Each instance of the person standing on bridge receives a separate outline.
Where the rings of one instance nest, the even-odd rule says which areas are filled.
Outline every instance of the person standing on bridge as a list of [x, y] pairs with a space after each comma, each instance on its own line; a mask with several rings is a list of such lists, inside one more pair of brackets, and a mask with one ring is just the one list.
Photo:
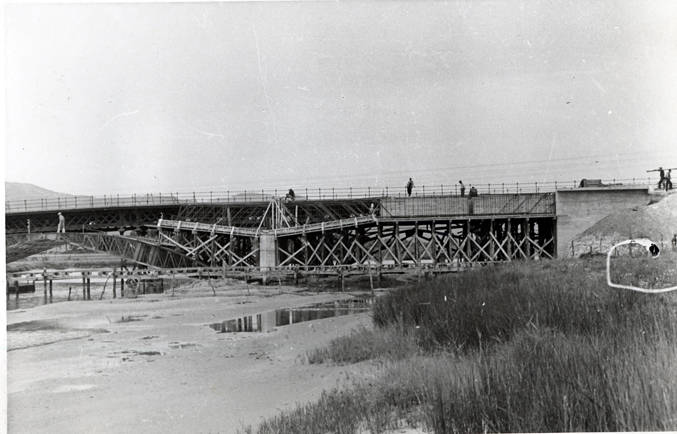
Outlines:
[[61, 212], [60, 213], [59, 211], [58, 216], [59, 221], [57, 229], [57, 233], [62, 232], [60, 233], [65, 233], [65, 219]]
[[665, 181], [665, 190], [667, 191], [672, 189], [671, 174], [671, 169], [670, 168], [665, 176], [664, 183]]
[[462, 181], [463, 180], [459, 180], [460, 188], [460, 196], [463, 197], [465, 196], [465, 187]]
[[660, 179], [658, 183], [658, 190], [660, 190], [664, 187], [665, 183], [665, 175], [664, 171], [662, 167], [659, 167], [659, 175]]
[[411, 195], [413, 187], [414, 189], [414, 184], [412, 178], [409, 178], [409, 180], [407, 184], [406, 185], [406, 190], [409, 198]]

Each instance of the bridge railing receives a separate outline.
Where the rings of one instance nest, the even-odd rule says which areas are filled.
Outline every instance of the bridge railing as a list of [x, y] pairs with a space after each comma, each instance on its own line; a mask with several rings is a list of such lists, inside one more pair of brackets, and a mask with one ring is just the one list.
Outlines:
[[[266, 202], [273, 198], [285, 198], [287, 190], [274, 190], [218, 191], [120, 195], [84, 196], [80, 195], [41, 199], [13, 200], [5, 202], [5, 214], [39, 211], [56, 211], [97, 208], [172, 205], [208, 203], [227, 203]], [[329, 200], [386, 197], [407, 197], [405, 186], [395, 187], [387, 187], [345, 188], [311, 188], [295, 189], [295, 200]], [[580, 180], [570, 182], [557, 182], [501, 183], [473, 184], [480, 194], [511, 194], [552, 192], [560, 188], [578, 188]], [[460, 195], [460, 184], [445, 185], [417, 185], [412, 192], [413, 197], [446, 196]], [[647, 185], [651, 183], [650, 179], [638, 179], [603, 180], [602, 185]], [[469, 194], [470, 184], [466, 184], [465, 194]]]

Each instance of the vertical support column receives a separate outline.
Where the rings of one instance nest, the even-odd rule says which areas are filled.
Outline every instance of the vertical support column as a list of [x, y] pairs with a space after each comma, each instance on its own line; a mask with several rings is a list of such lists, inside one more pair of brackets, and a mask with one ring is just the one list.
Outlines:
[[377, 242], [379, 247], [378, 250], [378, 255], [379, 265], [383, 265], [383, 250], [382, 233], [382, 224], [379, 220], [377, 223]]
[[115, 300], [117, 296], [116, 289], [117, 274], [116, 272], [117, 270], [114, 266], [113, 275], [112, 273], [113, 281], [113, 287], [112, 291], [113, 293], [113, 297]]
[[85, 300], [87, 299], [86, 294], [86, 278], [83, 273], [82, 279], [83, 295], [83, 300]]
[[531, 259], [531, 244], [530, 240], [531, 234], [531, 223], [529, 218], [527, 217], [523, 225], [524, 231], [524, 236], [525, 252], [527, 259]]
[[49, 297], [52, 298], [53, 294], [53, 280], [51, 279], [49, 279]]
[[309, 262], [308, 252], [309, 248], [308, 239], [307, 235], [305, 231], [305, 227], [304, 227], [302, 236], [302, 240], [304, 245], [304, 260], [303, 260], [305, 268], [306, 275], [306, 279], [307, 277]]
[[394, 258], [397, 264], [401, 266], [402, 264], [401, 254], [400, 249], [400, 240], [399, 221], [394, 222], [394, 235], [395, 243], [394, 247], [396, 258]]
[[552, 252], [553, 258], [557, 258], [557, 226], [557, 217], [553, 217], [552, 220], [551, 230], [552, 244]]
[[414, 235], [413, 239], [414, 247], [414, 258], [413, 258], [416, 265], [420, 267], [421, 265], [420, 241], [419, 238], [419, 225], [418, 221], [415, 221], [414, 226]]
[[469, 260], [472, 258], [471, 242], [470, 221], [471, 220], [467, 219], [465, 225], [465, 230], [466, 254]]
[[124, 276], [121, 270], [120, 281], [120, 288], [121, 298], [124, 298], [124, 284], [125, 286]]
[[508, 241], [506, 244], [506, 248], [508, 255], [508, 261], [512, 261], [512, 239], [513, 241], [512, 233], [511, 220], [509, 217], [506, 224], [506, 231], [507, 235], [505, 236], [509, 237]]
[[85, 280], [87, 280], [87, 300], [91, 300], [91, 280], [89, 277]]
[[490, 261], [494, 261], [496, 260], [495, 255], [495, 245], [494, 238], [498, 238], [494, 236], [494, 218], [491, 218], [489, 228], [489, 247]]
[[277, 239], [275, 235], [271, 234], [262, 234], [259, 239], [260, 247], [259, 254], [260, 252], [260, 263], [259, 261], [260, 271], [270, 271], [278, 265], [277, 256]]
[[448, 256], [452, 262], [452, 263], [448, 264], [451, 266], [453, 262], [454, 255], [452, 239], [453, 239], [452, 234], [453, 236], [452, 229], [452, 222], [451, 220], [447, 220], [447, 250]]
[[228, 263], [227, 264], [229, 268], [232, 264], [234, 251], [235, 249], [236, 236], [231, 232], [231, 234], [229, 238], [229, 244], [228, 248], [229, 252], [226, 263]]
[[437, 248], [436, 243], [437, 245], [436, 228], [436, 222], [437, 221], [433, 220], [430, 227], [431, 229], [431, 235], [430, 246], [433, 263], [433, 264], [436, 268], [438, 264], [437, 257]]

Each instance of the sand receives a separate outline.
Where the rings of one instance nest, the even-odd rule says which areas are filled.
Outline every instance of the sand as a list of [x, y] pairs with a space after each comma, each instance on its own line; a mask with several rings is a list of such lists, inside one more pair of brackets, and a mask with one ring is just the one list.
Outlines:
[[574, 251], [574, 256], [578, 257], [582, 254], [606, 254], [613, 245], [631, 238], [647, 238], [658, 244], [660, 248], [668, 249], [672, 248], [671, 240], [677, 235], [677, 191], [672, 191], [668, 193], [660, 192], [653, 193], [655, 203], [645, 206], [641, 206], [622, 210], [612, 213], [575, 237], [573, 241]]
[[[351, 294], [334, 293], [318, 295], [290, 287], [276, 288], [247, 287], [243, 284], [216, 286], [217, 297], [205, 283], [198, 283], [176, 292], [174, 297], [168, 294], [147, 295], [134, 299], [66, 302], [8, 312], [8, 433], [181, 433], [234, 433], [244, 425], [254, 424], [298, 403], [316, 400], [322, 391], [346, 383], [348, 377], [359, 375], [362, 366], [307, 365], [305, 353], [324, 346], [333, 338], [347, 334], [357, 327], [371, 325], [368, 314], [351, 315], [284, 326], [268, 333], [216, 333], [207, 324], [275, 309], [346, 298]], [[119, 322], [131, 316], [137, 321]]]

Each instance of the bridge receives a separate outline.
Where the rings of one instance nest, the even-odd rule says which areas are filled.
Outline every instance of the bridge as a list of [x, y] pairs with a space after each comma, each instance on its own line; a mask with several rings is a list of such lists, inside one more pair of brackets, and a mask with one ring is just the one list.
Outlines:
[[[220, 196], [192, 195], [131, 196], [118, 198], [69, 198], [58, 203], [45, 202], [6, 203], [6, 234], [26, 233], [26, 220], [31, 219], [31, 232], [55, 232], [57, 222], [56, 209], [66, 216], [67, 232], [59, 236], [74, 244], [116, 253], [145, 267], [166, 268], [205, 267], [215, 272], [232, 273], [245, 271], [272, 272], [283, 270], [308, 273], [320, 270], [425, 268], [452, 270], [475, 264], [519, 260], [546, 259], [566, 255], [568, 240], [575, 231], [584, 229], [617, 207], [649, 203], [646, 185], [587, 188], [559, 188], [553, 191], [541, 191], [537, 184], [529, 191], [488, 187], [476, 197], [461, 196], [452, 188], [425, 189], [409, 197], [401, 192], [392, 195], [387, 190], [303, 192], [290, 201], [273, 191]], [[134, 236], [112, 235], [133, 229]]]

